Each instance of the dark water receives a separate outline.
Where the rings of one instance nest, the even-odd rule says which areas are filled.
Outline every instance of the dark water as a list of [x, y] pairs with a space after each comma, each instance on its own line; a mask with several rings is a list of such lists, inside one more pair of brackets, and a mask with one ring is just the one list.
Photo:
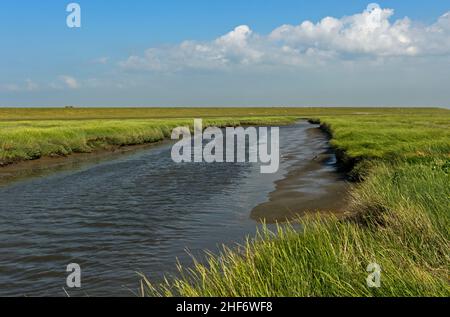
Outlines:
[[[323, 135], [307, 133], [314, 126], [307, 123], [301, 123], [280, 129], [281, 168], [277, 174], [260, 174], [259, 164], [243, 164], [218, 163], [212, 164], [174, 164], [170, 157], [171, 144], [166, 144], [103, 162], [87, 164], [41, 177], [26, 179], [0, 187], [0, 296], [65, 296], [64, 287], [71, 296], [113, 296], [118, 295], [131, 296], [138, 290], [139, 278], [136, 272], [144, 272], [150, 280], [159, 280], [164, 273], [175, 272], [176, 257], [183, 263], [191, 263], [185, 249], [199, 255], [204, 248], [215, 251], [219, 245], [242, 242], [246, 235], [252, 235], [258, 226], [257, 222], [251, 219], [250, 214], [253, 208], [267, 201], [270, 193], [275, 189], [275, 181], [280, 180], [294, 167], [298, 168], [302, 161], [307, 162], [326, 149], [327, 140]], [[82, 288], [77, 290], [66, 288], [66, 266], [73, 262], [80, 264], [82, 271]], [[322, 164], [321, 170], [333, 171], [332, 164]], [[311, 188], [321, 187], [311, 177]], [[302, 182], [303, 190], [308, 190], [308, 183]]]

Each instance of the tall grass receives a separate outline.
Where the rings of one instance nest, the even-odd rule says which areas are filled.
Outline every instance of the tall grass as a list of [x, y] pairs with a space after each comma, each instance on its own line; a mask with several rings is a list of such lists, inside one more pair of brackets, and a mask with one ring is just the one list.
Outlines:
[[[247, 241], [246, 245], [238, 248], [225, 248], [219, 256], [209, 255], [207, 263], [197, 263], [191, 268], [179, 267], [180, 274], [176, 277], [168, 277], [164, 283], [154, 284], [143, 276], [142, 283], [142, 294], [150, 296], [450, 296], [449, 278], [450, 274], [449, 235], [450, 221], [450, 171], [448, 127], [449, 117], [428, 117], [422, 116], [389, 118], [364, 115], [360, 117], [337, 118], [325, 117], [318, 119], [328, 125], [333, 137], [332, 144], [350, 158], [358, 157], [359, 164], [365, 170], [363, 182], [356, 185], [351, 194], [351, 204], [345, 216], [338, 218], [334, 216], [308, 217], [299, 219], [302, 231], [289, 225], [281, 227], [274, 234], [265, 229], [256, 237]], [[366, 270], [369, 263], [378, 263], [382, 268], [380, 288], [369, 288], [366, 282], [368, 274]]]

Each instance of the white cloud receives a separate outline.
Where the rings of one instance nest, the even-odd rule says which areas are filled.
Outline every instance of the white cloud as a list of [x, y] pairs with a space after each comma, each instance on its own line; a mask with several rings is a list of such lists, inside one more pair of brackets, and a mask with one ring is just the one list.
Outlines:
[[127, 60], [120, 63], [123, 68], [135, 70], [170, 71], [177, 71], [183, 69], [209, 69], [224, 68], [231, 64], [249, 64], [253, 58], [258, 57], [259, 53], [248, 44], [248, 38], [251, 37], [251, 30], [246, 26], [239, 26], [229, 33], [209, 43], [202, 43], [194, 41], [185, 41], [178, 45], [173, 47], [167, 47], [151, 48], [147, 50], [143, 56], [132, 55]]
[[426, 26], [413, 22], [407, 17], [390, 22], [395, 10], [381, 8], [377, 5], [371, 3], [364, 12], [340, 18], [326, 17], [316, 23], [305, 21], [297, 25], [282, 25], [265, 36], [256, 34], [246, 25], [239, 26], [230, 32], [210, 42], [187, 41], [175, 46], [150, 48], [142, 56], [134, 55], [119, 64], [124, 68], [134, 70], [167, 71], [177, 71], [185, 69], [228, 69], [232, 67], [271, 66], [294, 66], [311, 65], [330, 60], [368, 58], [376, 59], [385, 57], [443, 55], [450, 55], [450, 12], [443, 15], [432, 25]]
[[227, 66], [237, 64], [247, 65], [256, 63], [265, 54], [255, 46], [255, 41], [256, 37], [248, 26], [242, 25], [237, 27], [232, 31], [222, 36], [211, 42], [206, 43], [202, 43], [194, 41], [184, 41], [179, 46], [169, 47], [151, 48], [147, 50], [143, 56], [130, 56], [127, 60], [120, 63], [120, 66], [130, 69], [162, 71], [177, 70], [188, 68], [208, 69], [219, 68], [224, 68]]
[[68, 88], [72, 89], [76, 89], [80, 86], [78, 82], [74, 77], [66, 75], [63, 75], [59, 76], [60, 81]]
[[411, 31], [411, 21], [407, 18], [398, 20], [392, 24], [388, 21], [394, 12], [392, 9], [382, 9], [378, 6], [372, 7], [363, 12], [355, 15], [338, 19], [330, 17], [326, 17], [316, 24], [306, 21], [297, 26], [289, 25], [284, 25], [274, 30], [269, 36], [270, 39], [304, 50], [314, 48], [320, 51], [330, 51], [347, 54], [369, 54], [381, 56], [404, 55], [416, 55], [419, 49], [415, 45]]

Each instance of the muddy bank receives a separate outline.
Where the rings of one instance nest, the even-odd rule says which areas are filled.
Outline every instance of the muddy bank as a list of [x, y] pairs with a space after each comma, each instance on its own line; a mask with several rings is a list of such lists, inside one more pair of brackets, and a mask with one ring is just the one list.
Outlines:
[[[335, 146], [330, 146], [335, 154], [337, 162], [336, 166], [341, 173], [346, 173], [348, 178], [352, 181], [361, 181], [361, 176], [356, 173], [351, 173], [357, 164], [362, 161], [362, 157], [352, 157], [348, 155], [346, 151], [342, 149]], [[330, 141], [332, 139], [333, 135], [330, 125], [323, 123], [318, 119], [309, 119], [308, 122], [312, 124], [318, 124], [321, 131], [327, 135]]]
[[[306, 146], [314, 150], [306, 157], [302, 157], [289, 168], [285, 178], [275, 182], [275, 190], [269, 194], [268, 201], [257, 206], [251, 212], [251, 218], [258, 221], [264, 221], [268, 223], [283, 222], [303, 215], [307, 213], [322, 212], [344, 213], [348, 203], [348, 193], [351, 185], [346, 181], [346, 175], [337, 171], [338, 163], [336, 155], [329, 144], [329, 135], [319, 127], [307, 129], [308, 139]], [[295, 159], [296, 154], [294, 151], [289, 157], [285, 157], [285, 159]]]

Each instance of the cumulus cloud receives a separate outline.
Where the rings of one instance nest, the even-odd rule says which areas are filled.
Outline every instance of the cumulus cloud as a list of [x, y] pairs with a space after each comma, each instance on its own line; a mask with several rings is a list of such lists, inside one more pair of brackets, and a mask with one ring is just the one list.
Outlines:
[[255, 47], [252, 31], [248, 26], [242, 25], [237, 27], [232, 31], [222, 36], [211, 42], [206, 43], [202, 43], [194, 41], [185, 41], [176, 47], [154, 48], [148, 49], [143, 56], [130, 56], [127, 60], [120, 63], [122, 67], [130, 69], [165, 70], [178, 70], [184, 68], [198, 68], [202, 69], [215, 68], [222, 68], [232, 64], [253, 64], [263, 56], [263, 52]]
[[300, 66], [329, 60], [407, 56], [411, 57], [431, 55], [450, 55], [450, 12], [444, 14], [434, 23], [428, 26], [413, 22], [407, 17], [391, 22], [395, 10], [387, 8], [382, 8], [375, 4], [371, 4], [363, 12], [342, 18], [326, 17], [316, 23], [304, 21], [298, 25], [283, 25], [275, 29], [267, 35], [257, 35], [246, 25], [239, 26], [230, 32], [210, 42], [187, 41], [175, 46], [150, 48], [142, 55], [132, 55], [120, 64], [124, 69], [159, 71], [176, 71], [186, 69], [228, 69], [232, 67], [243, 67], [263, 65], [275, 65]]
[[313, 48], [322, 51], [331, 51], [339, 53], [364, 54], [369, 54], [385, 56], [398, 55], [415, 55], [419, 52], [411, 32], [411, 21], [407, 18], [398, 20], [391, 24], [389, 19], [395, 12], [391, 9], [382, 9], [378, 6], [369, 6], [367, 10], [359, 14], [339, 19], [330, 17], [326, 17], [319, 22], [315, 24], [309, 21], [304, 21], [299, 26], [288, 25], [284, 25], [274, 30], [269, 36], [269, 38], [303, 50], [307, 50]]
[[66, 75], [62, 75], [60, 76], [59, 77], [60, 81], [68, 88], [72, 89], [76, 89], [79, 88], [79, 84], [77, 80], [74, 77]]

